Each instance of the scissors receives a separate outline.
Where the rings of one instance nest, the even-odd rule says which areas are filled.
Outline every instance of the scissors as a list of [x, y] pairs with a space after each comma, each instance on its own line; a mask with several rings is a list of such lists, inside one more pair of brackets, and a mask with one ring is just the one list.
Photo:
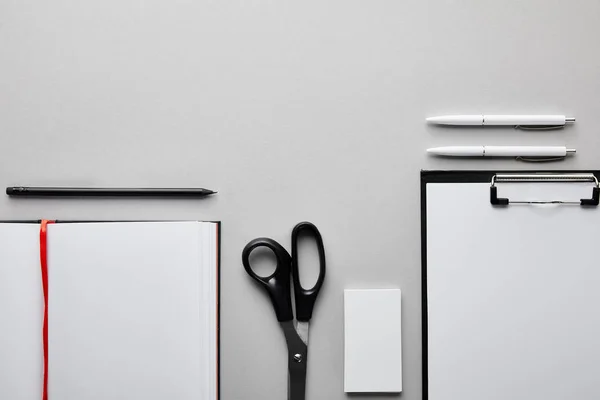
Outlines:
[[[276, 316], [284, 333], [288, 350], [288, 400], [305, 400], [309, 324], [316, 299], [325, 277], [326, 270], [324, 248], [321, 235], [316, 226], [309, 222], [301, 222], [294, 227], [291, 237], [292, 245], [291, 255], [275, 240], [268, 238], [258, 238], [251, 241], [244, 247], [242, 254], [242, 259], [245, 271], [267, 291], [275, 311]], [[299, 277], [298, 254], [298, 238], [300, 233], [308, 233], [314, 237], [318, 250], [320, 267], [317, 281], [311, 289], [304, 289], [301, 285]], [[260, 247], [265, 247], [272, 251], [276, 258], [276, 269], [271, 275], [264, 277], [257, 275], [252, 269], [249, 258], [252, 251]], [[293, 281], [297, 324], [295, 326], [291, 300], [290, 271]]]

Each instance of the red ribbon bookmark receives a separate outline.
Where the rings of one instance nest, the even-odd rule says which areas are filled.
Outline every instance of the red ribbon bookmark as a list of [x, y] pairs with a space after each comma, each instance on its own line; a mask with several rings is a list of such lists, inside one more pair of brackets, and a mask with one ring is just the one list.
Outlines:
[[42, 400], [47, 400], [48, 398], [47, 390], [48, 380], [48, 278], [47, 255], [47, 225], [55, 222], [53, 221], [43, 220], [41, 221], [40, 236], [40, 252], [41, 270], [44, 301], [43, 333], [44, 370], [43, 379], [43, 393]]

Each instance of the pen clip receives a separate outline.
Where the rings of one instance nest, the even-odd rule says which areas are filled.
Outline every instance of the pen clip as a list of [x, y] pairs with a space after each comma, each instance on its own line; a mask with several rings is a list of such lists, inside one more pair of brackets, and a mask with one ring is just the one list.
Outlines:
[[552, 130], [563, 129], [565, 125], [529, 125], [531, 126], [525, 125], [515, 125], [514, 128], [517, 129], [523, 130], [538, 131], [543, 131]]
[[543, 158], [537, 158], [531, 157], [533, 158], [518, 156], [515, 158], [517, 161], [526, 162], [530, 162], [534, 163], [539, 162], [547, 162], [560, 161], [565, 160], [566, 156], [553, 157]]

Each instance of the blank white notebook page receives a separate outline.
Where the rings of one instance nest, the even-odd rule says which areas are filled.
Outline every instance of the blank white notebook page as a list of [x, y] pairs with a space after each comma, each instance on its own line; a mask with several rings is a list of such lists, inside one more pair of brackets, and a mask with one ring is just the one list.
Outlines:
[[42, 330], [44, 308], [40, 261], [39, 240], [40, 224], [0, 223], [0, 319], [2, 328], [0, 335], [0, 399], [21, 400], [40, 400], [42, 395], [43, 363]]
[[[500, 208], [491, 206], [489, 201], [490, 183], [428, 183], [427, 189], [427, 295], [428, 347], [428, 380], [429, 400], [531, 400], [598, 399], [598, 380], [600, 376], [600, 265], [596, 254], [600, 237], [600, 209], [561, 205], [512, 205]], [[499, 196], [517, 200], [570, 200], [591, 197], [591, 185], [566, 183], [526, 184], [499, 184]]]
[[401, 291], [397, 289], [368, 289], [364, 290], [344, 290], [344, 333], [345, 337], [344, 382], [345, 392], [400, 392], [402, 388], [401, 312]]
[[172, 399], [185, 400], [216, 400], [216, 224], [193, 222], [137, 222], [133, 223], [80, 223], [51, 225], [48, 232], [50, 295], [49, 318], [49, 398], [65, 400], [128, 400], [133, 399], [156, 400]]

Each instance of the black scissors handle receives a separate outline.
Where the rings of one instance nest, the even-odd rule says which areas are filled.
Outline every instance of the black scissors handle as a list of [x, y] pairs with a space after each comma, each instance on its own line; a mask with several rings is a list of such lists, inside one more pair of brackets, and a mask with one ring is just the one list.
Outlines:
[[[324, 281], [326, 270], [326, 265], [323, 241], [320, 233], [316, 226], [309, 222], [301, 222], [295, 226], [292, 232], [292, 254], [291, 258], [292, 262], [292, 274], [294, 287], [296, 314], [297, 321], [309, 321], [312, 316], [312, 312], [320, 289]], [[299, 274], [298, 247], [298, 239], [300, 234], [305, 232], [309, 233], [315, 240], [319, 256], [319, 274], [315, 285], [309, 289], [304, 289], [301, 284]]]
[[[257, 238], [248, 243], [243, 250], [242, 255], [242, 259], [245, 270], [250, 276], [265, 288], [272, 302], [278, 321], [283, 322], [293, 320], [293, 314], [290, 291], [290, 278], [291, 256], [279, 243], [272, 239], [268, 238]], [[276, 267], [274, 272], [270, 275], [266, 277], [262, 277], [256, 274], [252, 269], [249, 259], [250, 253], [254, 250], [261, 247], [265, 247], [271, 250], [274, 254], [276, 258]]]

